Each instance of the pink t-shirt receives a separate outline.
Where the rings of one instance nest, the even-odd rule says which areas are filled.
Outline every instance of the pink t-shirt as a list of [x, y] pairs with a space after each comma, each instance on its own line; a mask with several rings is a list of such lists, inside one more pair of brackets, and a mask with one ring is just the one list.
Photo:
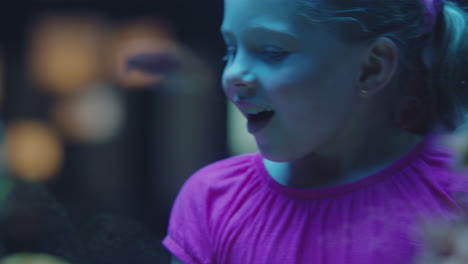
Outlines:
[[413, 263], [415, 256], [422, 247], [421, 230], [423, 223], [433, 220], [448, 221], [456, 218], [462, 207], [454, 199], [453, 189], [463, 192], [468, 185], [453, 184], [465, 181], [447, 168], [452, 158], [448, 151], [437, 148], [432, 137], [428, 137], [408, 154], [385, 169], [368, 177], [348, 184], [322, 189], [296, 189], [283, 186], [271, 178], [264, 167], [261, 154], [249, 154], [238, 156], [214, 163], [198, 171], [185, 183], [176, 200], [172, 210], [168, 234], [162, 244], [185, 264], [295, 264], [310, 263], [319, 264], [346, 263], [361, 263], [396, 264]]

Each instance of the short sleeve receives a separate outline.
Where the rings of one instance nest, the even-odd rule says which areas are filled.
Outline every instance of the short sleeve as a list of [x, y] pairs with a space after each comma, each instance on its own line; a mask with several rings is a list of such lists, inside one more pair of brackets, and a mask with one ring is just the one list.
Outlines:
[[162, 243], [172, 254], [178, 258], [185, 264], [207, 264], [211, 263], [212, 250], [210, 244], [208, 213], [207, 185], [202, 183], [202, 172], [199, 172], [188, 179], [181, 189], [174, 203], [170, 216], [168, 232]]

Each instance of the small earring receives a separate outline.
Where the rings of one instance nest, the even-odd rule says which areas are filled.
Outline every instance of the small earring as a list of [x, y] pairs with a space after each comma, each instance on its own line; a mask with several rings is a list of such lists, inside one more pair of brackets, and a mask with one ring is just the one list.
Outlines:
[[361, 89], [361, 91], [360, 89], [361, 94], [367, 94], [368, 92], [368, 90]]

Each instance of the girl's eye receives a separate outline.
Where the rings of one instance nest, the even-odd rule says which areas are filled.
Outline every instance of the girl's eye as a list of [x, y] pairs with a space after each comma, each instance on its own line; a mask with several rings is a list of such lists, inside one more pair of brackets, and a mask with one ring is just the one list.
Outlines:
[[236, 52], [236, 48], [231, 46], [228, 46], [227, 49], [226, 54], [223, 58], [223, 61], [229, 61], [235, 56]]
[[280, 61], [286, 57], [289, 53], [288, 52], [277, 48], [271, 47], [266, 47], [261, 51], [261, 55], [265, 58], [269, 60], [276, 61], [276, 62]]

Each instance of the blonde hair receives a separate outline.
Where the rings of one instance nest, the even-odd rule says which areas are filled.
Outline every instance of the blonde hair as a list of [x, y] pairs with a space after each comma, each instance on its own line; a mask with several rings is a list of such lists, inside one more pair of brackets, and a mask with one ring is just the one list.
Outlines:
[[[422, 82], [425, 87], [429, 103], [426, 109], [431, 118], [425, 126], [430, 127], [436, 123], [443, 125], [447, 130], [454, 130], [462, 121], [466, 121], [465, 114], [468, 109], [468, 13], [454, 1], [446, 0], [432, 32], [421, 33], [425, 19], [424, 4], [422, 0], [326, 0], [322, 1], [296, 0], [299, 17], [310, 23], [324, 23], [340, 33], [347, 40], [351, 41], [370, 40], [384, 36], [393, 39], [398, 46], [402, 55], [402, 75], [424, 71]], [[430, 50], [428, 58], [423, 58], [423, 50]], [[426, 69], [418, 68], [418, 61], [423, 61]]]

